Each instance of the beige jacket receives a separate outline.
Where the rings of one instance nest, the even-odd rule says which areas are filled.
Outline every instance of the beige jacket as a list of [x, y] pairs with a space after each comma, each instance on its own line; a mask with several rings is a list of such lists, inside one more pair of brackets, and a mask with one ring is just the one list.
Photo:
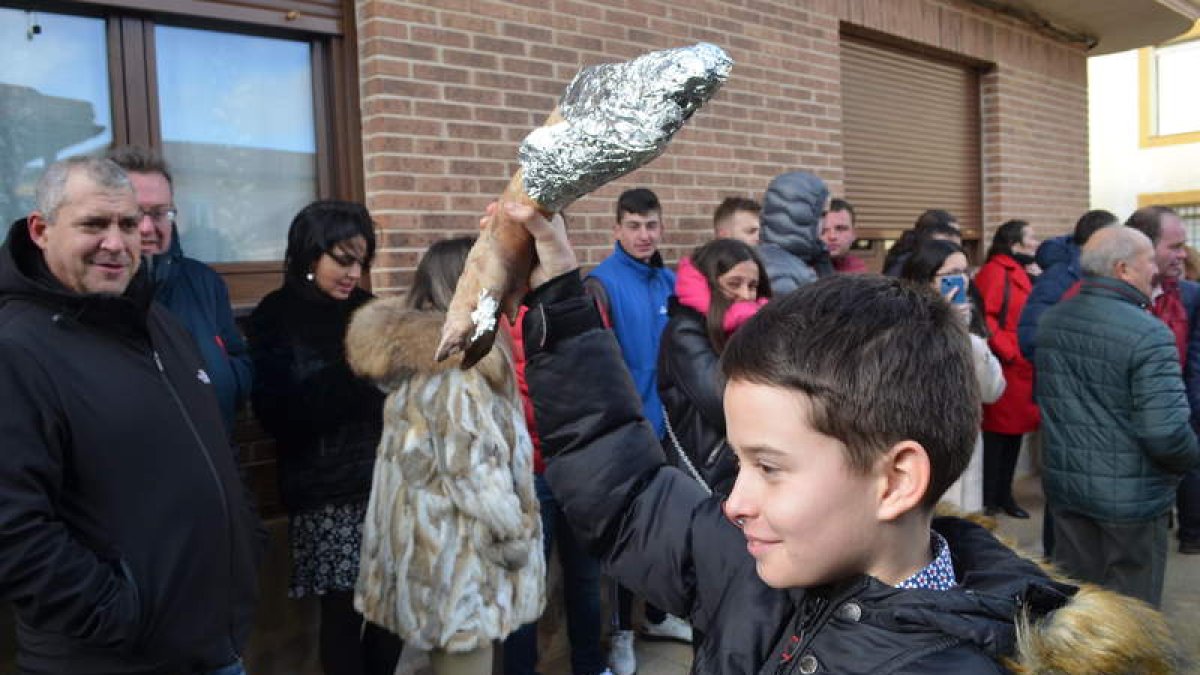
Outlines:
[[355, 314], [346, 338], [348, 360], [354, 370], [389, 392], [384, 409], [384, 430], [377, 456], [364, 531], [355, 606], [367, 619], [393, 631], [414, 648], [466, 652], [511, 634], [520, 625], [539, 618], [544, 605], [545, 567], [539, 511], [533, 485], [532, 448], [515, 383], [510, 357], [505, 349], [495, 349], [474, 368], [460, 371], [457, 358], [440, 364], [433, 361], [444, 314], [405, 309], [399, 297], [373, 301]]

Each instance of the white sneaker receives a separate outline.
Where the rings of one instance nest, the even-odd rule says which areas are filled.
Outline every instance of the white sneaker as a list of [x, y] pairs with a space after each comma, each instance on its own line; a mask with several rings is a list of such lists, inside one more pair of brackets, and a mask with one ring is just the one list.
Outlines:
[[619, 630], [613, 632], [608, 653], [608, 662], [613, 675], [635, 675], [637, 668], [636, 656], [634, 648], [634, 633], [630, 630]]
[[689, 644], [693, 643], [692, 628], [688, 622], [668, 613], [660, 623], [645, 622], [640, 632], [643, 637], [652, 640], [673, 640]]

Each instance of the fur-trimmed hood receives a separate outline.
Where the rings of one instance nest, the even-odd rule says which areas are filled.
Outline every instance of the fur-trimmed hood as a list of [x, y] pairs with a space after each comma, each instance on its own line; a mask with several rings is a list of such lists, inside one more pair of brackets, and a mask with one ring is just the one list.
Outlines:
[[[1076, 582], [1035, 556], [1024, 554], [1010, 542], [1002, 542], [1011, 552], [995, 549], [987, 554], [994, 559], [979, 558], [981, 548], [972, 546], [959, 548], [973, 553], [966, 559], [956, 557], [955, 566], [974, 568], [971, 578], [961, 580], [970, 587], [978, 607], [1001, 602], [999, 621], [990, 630], [1000, 629], [986, 640], [961, 629], [972, 622], [979, 623], [979, 609], [960, 608], [949, 614], [939, 612], [943, 617], [933, 623], [948, 621], [957, 628], [946, 631], [951, 634], [959, 631], [992, 657], [1008, 652], [1013, 656], [1000, 658], [1008, 670], [1023, 675], [1082, 675], [1122, 673], [1149, 675], [1181, 672], [1184, 658], [1164, 616], [1146, 603], [1092, 584]], [[941, 519], [941, 528], [956, 537], [973, 537], [970, 527]], [[970, 515], [960, 517], [993, 531], [996, 521], [984, 516]], [[1015, 614], [1002, 606], [1015, 601], [1016, 619], [1014, 638], [1002, 637], [1013, 627], [1006, 618]], [[1051, 577], [1040, 580], [1017, 573], [1022, 565]], [[938, 515], [960, 515], [939, 504]], [[980, 601], [991, 596], [992, 602]]]
[[[429, 376], [461, 367], [462, 354], [437, 362], [433, 359], [446, 315], [441, 312], [409, 309], [401, 297], [378, 298], [358, 310], [352, 320], [346, 336], [347, 359], [355, 373], [374, 382], [384, 390], [392, 391], [401, 383], [416, 375]], [[493, 390], [507, 392], [516, 384], [508, 356], [510, 349], [504, 340], [497, 340], [500, 349], [494, 349], [475, 366]]]

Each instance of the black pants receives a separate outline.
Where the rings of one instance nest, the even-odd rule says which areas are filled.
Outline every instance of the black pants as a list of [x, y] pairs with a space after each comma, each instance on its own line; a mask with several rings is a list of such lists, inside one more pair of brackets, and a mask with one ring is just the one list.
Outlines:
[[346, 591], [328, 593], [320, 597], [320, 658], [325, 675], [393, 675], [404, 645], [399, 637], [376, 625], [366, 621], [353, 607], [353, 592]]
[[1101, 521], [1062, 508], [1053, 508], [1053, 524], [1055, 535], [1053, 561], [1071, 576], [1145, 601], [1157, 608], [1161, 602], [1168, 549], [1168, 513], [1146, 522], [1116, 523]]
[[1013, 503], [1012, 486], [1015, 467], [1019, 456], [1023, 434], [1006, 434], [984, 431], [982, 435], [984, 459], [983, 472], [983, 503], [986, 508], [1004, 507]]

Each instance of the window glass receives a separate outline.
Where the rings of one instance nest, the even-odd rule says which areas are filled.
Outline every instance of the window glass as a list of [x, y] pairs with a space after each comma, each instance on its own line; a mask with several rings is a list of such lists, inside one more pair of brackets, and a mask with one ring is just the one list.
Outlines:
[[1180, 217], [1184, 224], [1188, 238], [1188, 245], [1194, 248], [1200, 248], [1200, 203], [1172, 205], [1172, 207]]
[[1200, 39], [1155, 49], [1157, 135], [1167, 135], [1200, 131], [1200, 89], [1197, 85], [1197, 75], [1200, 71]]
[[0, 218], [5, 233], [8, 224], [32, 210], [36, 183], [48, 163], [77, 154], [102, 152], [112, 140], [111, 106], [107, 70], [107, 52], [104, 21], [100, 19], [0, 8], [0, 43], [4, 46], [0, 60]]
[[187, 255], [209, 262], [282, 260], [291, 218], [317, 195], [315, 126], [310, 45], [302, 42], [157, 25], [155, 32], [159, 104], [164, 156], [172, 168], [181, 245]]

